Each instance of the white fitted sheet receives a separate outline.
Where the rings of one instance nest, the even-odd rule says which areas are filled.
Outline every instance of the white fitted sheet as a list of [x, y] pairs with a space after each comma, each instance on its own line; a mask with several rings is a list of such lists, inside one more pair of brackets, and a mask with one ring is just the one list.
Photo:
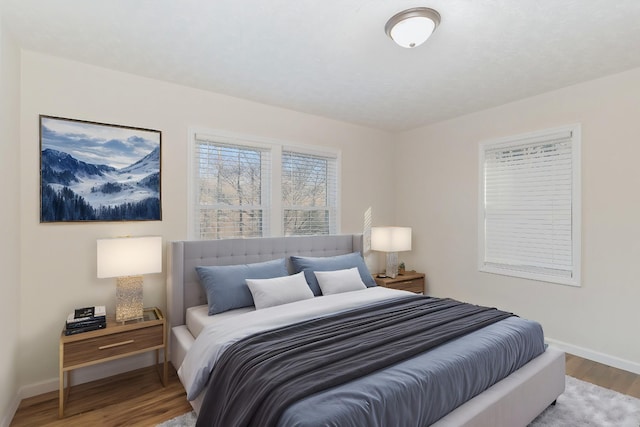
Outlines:
[[245, 307], [224, 312], [210, 316], [208, 313], [208, 305], [200, 305], [198, 306], [191, 307], [186, 310], [186, 326], [195, 339], [207, 325], [225, 322], [229, 319], [240, 316], [249, 312], [255, 311], [255, 307]]

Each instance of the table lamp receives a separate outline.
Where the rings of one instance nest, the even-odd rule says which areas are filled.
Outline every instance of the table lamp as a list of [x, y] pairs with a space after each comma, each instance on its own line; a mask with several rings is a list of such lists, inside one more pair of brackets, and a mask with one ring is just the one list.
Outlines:
[[127, 237], [123, 238], [97, 239], [97, 278], [108, 278], [117, 277], [116, 302], [116, 321], [122, 322], [143, 318], [143, 274], [158, 273], [162, 272], [162, 237]]
[[371, 232], [371, 250], [386, 252], [386, 276], [392, 278], [397, 277], [398, 267], [398, 252], [411, 250], [411, 227], [372, 227]]

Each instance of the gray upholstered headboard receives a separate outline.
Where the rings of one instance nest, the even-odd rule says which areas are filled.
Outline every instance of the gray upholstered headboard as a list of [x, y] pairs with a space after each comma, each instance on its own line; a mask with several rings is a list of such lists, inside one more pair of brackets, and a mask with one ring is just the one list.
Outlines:
[[228, 265], [259, 262], [286, 257], [290, 271], [289, 256], [294, 255], [323, 257], [363, 251], [363, 242], [361, 233], [356, 235], [305, 236], [194, 241], [183, 241], [171, 242], [168, 249], [167, 302], [167, 316], [171, 327], [185, 324], [185, 308], [207, 303], [206, 296], [199, 283], [195, 266]]

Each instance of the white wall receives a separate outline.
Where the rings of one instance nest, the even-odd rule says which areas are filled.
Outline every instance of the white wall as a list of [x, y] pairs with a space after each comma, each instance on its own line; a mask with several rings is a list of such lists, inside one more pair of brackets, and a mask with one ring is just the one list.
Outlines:
[[[383, 162], [392, 152], [387, 133], [323, 118], [109, 70], [23, 50], [22, 55], [20, 187], [21, 192], [20, 213], [23, 219], [21, 229], [22, 289], [19, 376], [22, 385], [55, 379], [58, 374], [58, 338], [66, 315], [73, 307], [106, 303], [108, 311], [114, 312], [115, 281], [96, 279], [96, 238], [123, 235], [160, 235], [167, 241], [187, 238], [187, 160], [189, 127], [209, 128], [302, 144], [332, 147], [342, 151], [341, 221], [343, 233], [361, 232], [365, 210], [372, 205], [375, 220], [390, 223], [394, 209], [376, 196], [391, 191], [391, 170], [374, 166]], [[162, 192], [163, 220], [159, 222], [39, 224], [39, 114], [162, 130]], [[145, 276], [145, 305], [165, 307], [164, 274]]]
[[[640, 212], [640, 68], [627, 72], [574, 86], [401, 134], [398, 141], [400, 152], [411, 153], [396, 163], [397, 183], [397, 223], [414, 227], [414, 249], [404, 256], [412, 266], [427, 273], [429, 292], [436, 296], [447, 296], [482, 304], [497, 306], [541, 322], [547, 337], [566, 343], [576, 352], [640, 372], [639, 306]], [[478, 159], [478, 143], [483, 140], [576, 123], [582, 123], [582, 287], [578, 288], [477, 272]]]
[[20, 243], [19, 225], [20, 221], [19, 201], [19, 101], [20, 63], [19, 50], [11, 38], [3, 30], [0, 15], [0, 168], [4, 182], [1, 197], [3, 202], [0, 211], [0, 270], [1, 274], [0, 319], [0, 336], [2, 340], [2, 349], [0, 353], [0, 426], [8, 425], [17, 403], [17, 394], [18, 387], [16, 367], [18, 356], [20, 265], [19, 251]]

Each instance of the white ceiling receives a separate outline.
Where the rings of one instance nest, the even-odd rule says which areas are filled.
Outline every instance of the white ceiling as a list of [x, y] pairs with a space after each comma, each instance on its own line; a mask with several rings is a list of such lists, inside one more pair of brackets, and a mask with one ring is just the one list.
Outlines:
[[[409, 129], [640, 66], [640, 0], [161, 0], [0, 0], [4, 28], [8, 28], [24, 48], [114, 69], [372, 127], [394, 131]], [[438, 10], [443, 20], [431, 39], [416, 49], [399, 48], [383, 32], [387, 19], [402, 9], [424, 5]]]

